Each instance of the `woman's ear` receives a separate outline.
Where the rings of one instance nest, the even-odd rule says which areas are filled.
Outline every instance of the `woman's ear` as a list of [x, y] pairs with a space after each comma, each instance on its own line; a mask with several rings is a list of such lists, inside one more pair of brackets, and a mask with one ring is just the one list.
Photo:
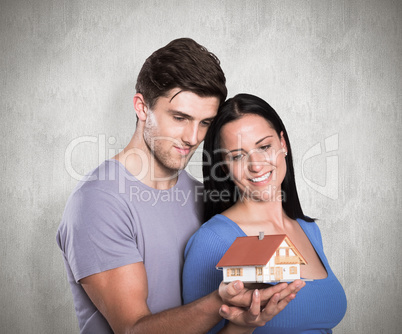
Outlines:
[[225, 163], [221, 163], [223, 164], [220, 164], [220, 167], [226, 175], [227, 174], [229, 173], [229, 170], [226, 164]]
[[139, 93], [136, 93], [133, 99], [134, 107], [136, 113], [139, 120], [141, 121], [145, 121], [147, 117], [147, 114], [148, 108], [145, 102], [143, 95]]
[[287, 154], [288, 149], [287, 146], [286, 141], [283, 134], [283, 131], [281, 131], [280, 136], [280, 140], [283, 151], [285, 154], [286, 156]]

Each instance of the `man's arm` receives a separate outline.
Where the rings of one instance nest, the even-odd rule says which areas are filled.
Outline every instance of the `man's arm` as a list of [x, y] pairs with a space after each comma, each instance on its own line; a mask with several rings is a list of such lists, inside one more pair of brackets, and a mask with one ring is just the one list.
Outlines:
[[220, 320], [219, 309], [222, 303], [218, 292], [214, 292], [194, 302], [187, 305], [171, 309], [152, 315], [147, 305], [148, 288], [146, 272], [143, 263], [139, 262], [89, 276], [79, 281], [94, 304], [106, 319], [115, 333], [205, 333]]

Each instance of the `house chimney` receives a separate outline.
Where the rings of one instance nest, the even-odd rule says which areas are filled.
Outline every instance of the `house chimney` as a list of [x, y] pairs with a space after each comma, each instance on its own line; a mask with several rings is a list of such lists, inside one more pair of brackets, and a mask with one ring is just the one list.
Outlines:
[[263, 240], [264, 236], [264, 232], [259, 232], [259, 240]]

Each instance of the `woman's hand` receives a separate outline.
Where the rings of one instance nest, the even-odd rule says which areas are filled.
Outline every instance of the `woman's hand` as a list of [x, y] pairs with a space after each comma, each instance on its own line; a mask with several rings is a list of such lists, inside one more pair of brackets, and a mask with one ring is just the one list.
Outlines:
[[227, 284], [222, 282], [219, 289], [219, 293], [225, 304], [221, 307], [219, 312], [221, 316], [237, 326], [248, 328], [253, 328], [263, 326], [286, 307], [290, 301], [294, 299], [298, 291], [305, 286], [305, 281], [297, 280], [290, 284], [282, 283], [262, 289], [250, 290], [244, 287], [243, 282], [237, 281]]

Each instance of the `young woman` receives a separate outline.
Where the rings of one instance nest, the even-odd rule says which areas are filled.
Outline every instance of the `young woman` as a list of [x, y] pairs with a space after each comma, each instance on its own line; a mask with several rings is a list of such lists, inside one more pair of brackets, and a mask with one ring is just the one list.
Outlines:
[[[346, 311], [346, 297], [343, 289], [330, 267], [324, 253], [320, 231], [314, 220], [304, 215], [299, 200], [295, 183], [291, 149], [287, 132], [279, 116], [269, 104], [256, 96], [245, 94], [239, 94], [225, 102], [221, 107], [205, 138], [204, 149], [204, 166], [203, 170], [206, 199], [205, 216], [206, 223], [192, 236], [186, 247], [183, 277], [183, 296], [185, 304], [197, 299], [216, 289], [222, 280], [222, 272], [216, 269], [216, 265], [237, 237], [248, 236], [256, 236], [263, 231], [265, 235], [278, 234], [286, 234], [305, 258], [307, 264], [301, 266], [301, 277], [307, 280], [305, 286], [281, 313], [277, 315], [263, 327], [257, 328], [253, 333], [332, 333], [332, 329], [341, 321]], [[225, 325], [223, 320], [210, 333], [216, 333]]]

